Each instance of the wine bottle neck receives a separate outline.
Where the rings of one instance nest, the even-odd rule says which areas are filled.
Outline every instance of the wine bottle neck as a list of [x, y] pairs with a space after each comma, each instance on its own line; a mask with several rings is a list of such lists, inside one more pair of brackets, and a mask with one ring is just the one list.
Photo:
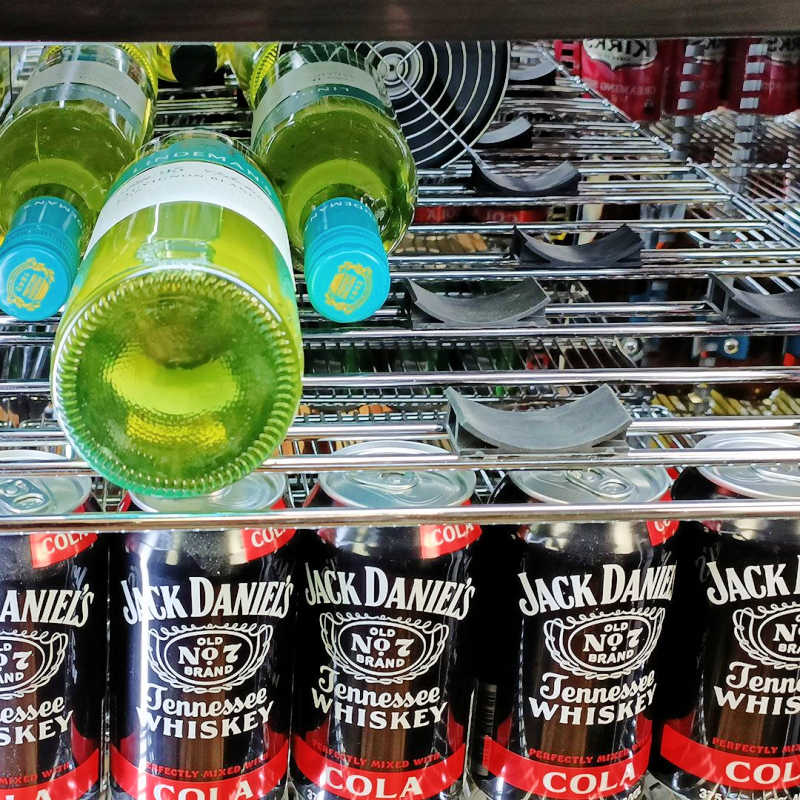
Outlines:
[[15, 212], [8, 232], [0, 249], [0, 304], [5, 312], [22, 320], [37, 321], [53, 315], [63, 304], [73, 284], [80, 259], [80, 245], [84, 224], [80, 214], [72, 204], [57, 196], [41, 195], [25, 201]]
[[355, 322], [367, 318], [382, 306], [388, 294], [390, 279], [387, 257], [375, 216], [366, 205], [352, 198], [338, 197], [320, 204], [310, 215], [304, 227], [305, 274], [309, 297], [315, 309], [326, 318], [339, 322]]

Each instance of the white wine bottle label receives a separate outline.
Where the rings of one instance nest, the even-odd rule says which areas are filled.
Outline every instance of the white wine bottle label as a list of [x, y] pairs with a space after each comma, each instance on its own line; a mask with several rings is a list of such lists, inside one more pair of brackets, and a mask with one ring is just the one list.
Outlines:
[[228, 166], [203, 160], [170, 160], [145, 169], [119, 182], [108, 198], [98, 218], [87, 248], [87, 253], [113, 226], [141, 210], [165, 203], [182, 202], [212, 204], [233, 211], [251, 222], [271, 240], [280, 253], [293, 280], [291, 253], [285, 222], [276, 204], [269, 194], [250, 178]]
[[[381, 108], [386, 107], [381, 97], [381, 92], [374, 78], [368, 71], [356, 66], [335, 61], [325, 61], [305, 64], [284, 74], [269, 87], [254, 110], [252, 131], [254, 140], [266, 120], [288, 98], [304, 90], [325, 88], [324, 94], [357, 97]], [[316, 101], [320, 97], [318, 93], [309, 97], [308, 101], [292, 107], [272, 120], [272, 127], [299, 109]]]
[[98, 61], [73, 60], [61, 62], [45, 68], [31, 75], [13, 106], [18, 107], [32, 94], [41, 89], [53, 87], [60, 87], [58, 100], [84, 99], [71, 97], [75, 84], [98, 88], [118, 97], [131, 111], [140, 123], [146, 118], [148, 99], [142, 89], [136, 81], [118, 68]]

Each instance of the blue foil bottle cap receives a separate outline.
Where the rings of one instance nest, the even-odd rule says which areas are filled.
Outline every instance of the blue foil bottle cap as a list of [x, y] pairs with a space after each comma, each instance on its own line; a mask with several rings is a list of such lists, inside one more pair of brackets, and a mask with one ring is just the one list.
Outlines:
[[26, 321], [38, 321], [52, 316], [64, 303], [74, 282], [80, 259], [79, 245], [83, 230], [83, 224], [80, 214], [71, 204], [57, 197], [41, 196], [27, 201], [18, 208], [12, 219], [10, 228], [0, 248], [0, 305], [7, 314]]
[[319, 205], [310, 216], [304, 229], [304, 267], [307, 289], [312, 306], [323, 316], [337, 322], [357, 322], [365, 319], [380, 309], [388, 296], [390, 281], [388, 258], [384, 248], [377, 222], [371, 210], [360, 201], [348, 198], [335, 198]]

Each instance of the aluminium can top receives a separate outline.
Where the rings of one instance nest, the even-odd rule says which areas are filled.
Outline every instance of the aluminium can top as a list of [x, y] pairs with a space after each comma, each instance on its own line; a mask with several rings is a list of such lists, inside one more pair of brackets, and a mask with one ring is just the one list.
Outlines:
[[[700, 466], [698, 470], [703, 476], [718, 486], [746, 497], [791, 500], [800, 498], [800, 464], [747, 464]], [[772, 432], [725, 432], [708, 436], [699, 441], [696, 447], [709, 450], [746, 449], [765, 450], [800, 449], [800, 438], [790, 433]]]
[[[457, 506], [468, 502], [475, 489], [476, 479], [474, 473], [465, 471], [427, 470], [422, 471], [390, 469], [380, 471], [356, 470], [323, 473], [320, 477], [320, 483], [324, 492], [334, 501], [346, 506], [362, 508]], [[368, 441], [343, 448], [336, 455], [371, 457], [375, 458], [434, 454], [438, 455], [447, 454], [445, 450], [425, 443], [398, 441]]]
[[563, 504], [622, 503], [640, 503], [656, 501], [662, 498], [672, 483], [666, 470], [661, 467], [633, 466], [629, 467], [593, 467], [586, 469], [548, 470], [526, 470], [510, 472], [510, 476], [515, 485], [530, 497], [538, 501]]
[[[74, 476], [72, 477], [12, 477], [0, 479], [0, 516], [41, 515], [56, 515], [74, 512], [86, 501], [91, 492], [91, 479], [87, 476]], [[33, 450], [2, 450], [0, 454], [0, 461], [48, 461], [67, 460], [64, 456], [45, 451]]]
[[253, 473], [229, 486], [207, 495], [178, 498], [154, 496], [130, 492], [134, 504], [143, 511], [163, 513], [208, 513], [233, 512], [240, 513], [264, 511], [271, 509], [283, 496], [286, 488], [286, 477], [278, 473]]

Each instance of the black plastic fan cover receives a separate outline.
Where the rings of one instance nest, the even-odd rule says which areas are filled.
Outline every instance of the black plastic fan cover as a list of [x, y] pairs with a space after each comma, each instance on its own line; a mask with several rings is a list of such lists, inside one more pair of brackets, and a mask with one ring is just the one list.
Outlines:
[[405, 42], [401, 41], [362, 42], [352, 44], [365, 60], [373, 66], [383, 78], [399, 121], [419, 167], [439, 167], [454, 161], [478, 140], [495, 116], [505, 94], [510, 69], [510, 43], [502, 41]]

